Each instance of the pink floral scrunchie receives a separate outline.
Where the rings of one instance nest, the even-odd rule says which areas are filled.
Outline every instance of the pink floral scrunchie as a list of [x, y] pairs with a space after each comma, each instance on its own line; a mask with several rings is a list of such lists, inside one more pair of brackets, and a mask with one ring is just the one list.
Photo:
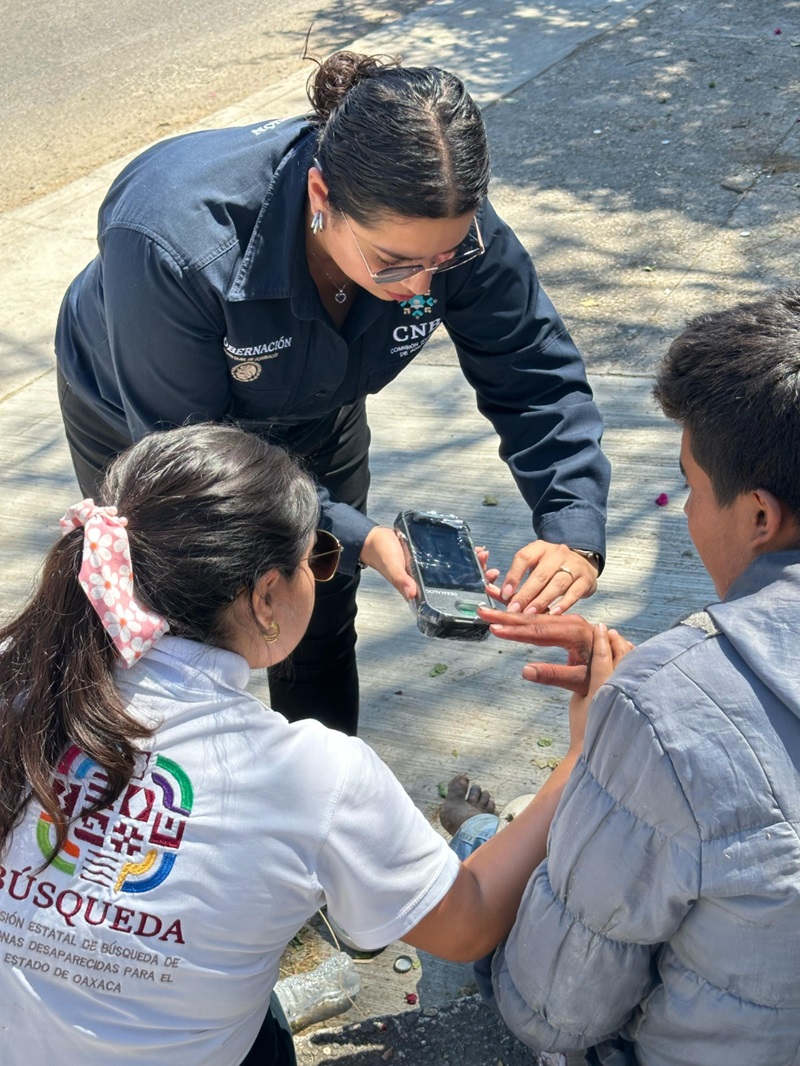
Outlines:
[[75, 528], [84, 527], [83, 560], [79, 575], [80, 584], [119, 652], [124, 665], [128, 668], [150, 650], [169, 628], [166, 619], [140, 607], [134, 596], [133, 578], [128, 537], [126, 531], [127, 519], [118, 516], [116, 507], [97, 507], [92, 499], [86, 499], [72, 506], [60, 520], [64, 536]]

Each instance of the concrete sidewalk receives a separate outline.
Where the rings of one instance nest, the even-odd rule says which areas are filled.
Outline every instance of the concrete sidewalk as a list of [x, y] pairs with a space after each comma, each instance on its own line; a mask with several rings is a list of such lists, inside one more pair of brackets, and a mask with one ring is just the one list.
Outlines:
[[[460, 72], [484, 107], [494, 160], [493, 201], [531, 251], [545, 286], [582, 349], [607, 424], [606, 445], [613, 467], [608, 566], [587, 615], [616, 623], [633, 640], [643, 639], [714, 595], [685, 532], [675, 430], [650, 407], [648, 382], [655, 362], [686, 317], [795, 282], [800, 198], [800, 8], [774, 0], [748, 5], [712, 0], [682, 4], [587, 0], [534, 4], [435, 0], [400, 22], [355, 44], [359, 50], [401, 52], [409, 63], [433, 62]], [[566, 700], [521, 682], [522, 650], [490, 642], [471, 648], [419, 636], [405, 607], [375, 574], [365, 573], [359, 619], [364, 738], [389, 762], [423, 811], [433, 817], [440, 783], [462, 768], [495, 792], [500, 803], [538, 786], [567, 746]], [[0, 474], [0, 554], [4, 611], [12, 613], [28, 587], [42, 551], [56, 535], [58, 517], [77, 497], [55, 401], [52, 335], [58, 304], [69, 280], [94, 254], [94, 216], [122, 159], [38, 202], [0, 216], [2, 291], [0, 430], [4, 444]], [[501, 567], [530, 535], [529, 516], [501, 462], [492, 430], [478, 415], [446, 337], [431, 342], [412, 366], [369, 404], [374, 438], [371, 514], [390, 522], [401, 506], [449, 508], [463, 514]], [[447, 1006], [470, 983], [470, 970], [425, 960], [402, 978], [390, 966], [400, 946], [363, 965], [359, 1004], [332, 1033], [298, 1039], [303, 1066], [334, 1061], [360, 1066], [392, 1061], [480, 1066], [532, 1061], [529, 1053], [503, 1037], [478, 1004]], [[266, 89], [203, 125], [264, 120], [305, 110], [301, 78]], [[363, 1015], [391, 1015], [391, 1022], [363, 1024]], [[408, 991], [420, 995], [417, 1008], [405, 1004]], [[653, 502], [664, 491], [671, 499], [663, 509]]]

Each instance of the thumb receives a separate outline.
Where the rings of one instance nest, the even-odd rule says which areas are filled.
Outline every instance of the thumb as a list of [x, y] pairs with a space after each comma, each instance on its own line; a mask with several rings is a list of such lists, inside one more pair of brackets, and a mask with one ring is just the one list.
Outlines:
[[417, 594], [417, 585], [413, 578], [410, 576], [403, 566], [397, 567], [391, 563], [384, 572], [384, 576], [407, 601], [413, 599]]
[[603, 623], [598, 623], [593, 629], [592, 653], [590, 665], [590, 674], [589, 695], [593, 696], [609, 677], [613, 671], [614, 666], [607, 628]]

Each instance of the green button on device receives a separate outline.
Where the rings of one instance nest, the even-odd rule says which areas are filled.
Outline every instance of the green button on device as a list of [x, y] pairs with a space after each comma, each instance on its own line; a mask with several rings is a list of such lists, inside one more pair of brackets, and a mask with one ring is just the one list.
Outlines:
[[473, 618], [477, 616], [477, 604], [462, 601], [455, 604], [461, 614], [467, 615]]

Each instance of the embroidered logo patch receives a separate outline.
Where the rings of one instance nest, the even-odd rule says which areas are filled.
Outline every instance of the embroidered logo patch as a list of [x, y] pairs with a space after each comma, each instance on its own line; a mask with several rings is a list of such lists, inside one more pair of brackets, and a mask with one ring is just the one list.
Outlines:
[[276, 340], [243, 347], [237, 347], [231, 344], [226, 336], [223, 340], [223, 348], [230, 359], [236, 363], [231, 369], [231, 376], [240, 382], [248, 382], [256, 380], [262, 372], [261, 362], [276, 358], [280, 352], [291, 347], [293, 338], [282, 336]]
[[438, 301], [432, 297], [421, 295], [414, 295], [408, 300], [399, 302], [405, 314], [410, 314], [416, 318], [422, 317], [423, 314], [429, 314], [434, 306]]
[[[80, 815], [70, 826], [66, 844], [51, 863], [56, 869], [87, 882], [93, 882], [122, 893], [142, 893], [153, 889], [167, 878], [174, 865], [193, 803], [193, 788], [188, 776], [179, 764], [159, 754], [140, 756], [136, 773], [113, 804], [96, 811]], [[75, 744], [63, 756], [54, 779], [54, 788], [61, 809], [68, 818], [99, 800], [107, 784], [107, 776], [100, 766], [87, 757]], [[56, 841], [51, 818], [42, 811], [37, 824], [37, 843], [43, 855], [49, 858]]]
[[244, 362], [234, 366], [231, 371], [231, 375], [237, 380], [243, 382], [253, 381], [259, 377], [261, 373], [261, 368], [259, 364], [254, 362]]

